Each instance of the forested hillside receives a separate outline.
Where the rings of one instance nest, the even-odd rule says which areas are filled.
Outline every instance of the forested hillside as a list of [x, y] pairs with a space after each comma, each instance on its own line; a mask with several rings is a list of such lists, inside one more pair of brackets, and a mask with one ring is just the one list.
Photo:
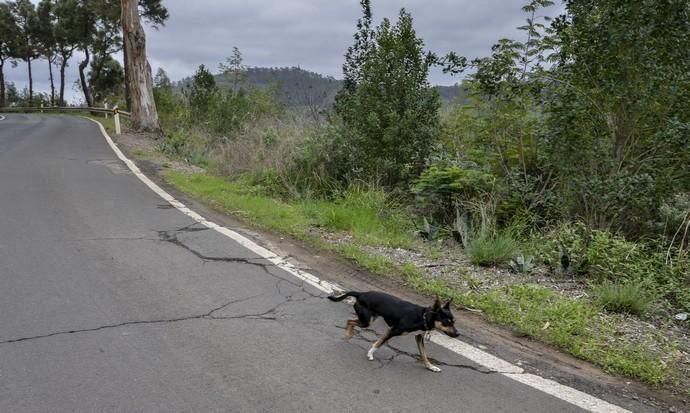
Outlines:
[[[337, 93], [342, 87], [343, 81], [329, 76], [325, 76], [296, 67], [274, 68], [249, 67], [244, 69], [241, 81], [241, 85], [248, 88], [273, 89], [278, 101], [289, 106], [309, 106], [326, 107], [333, 104]], [[447, 103], [459, 103], [463, 101], [464, 94], [461, 87], [457, 86], [437, 86], [442, 99]], [[214, 77], [219, 88], [228, 89], [233, 88], [233, 79], [225, 74], [216, 74]], [[190, 84], [192, 78], [186, 78], [175, 84], [179, 88]]]

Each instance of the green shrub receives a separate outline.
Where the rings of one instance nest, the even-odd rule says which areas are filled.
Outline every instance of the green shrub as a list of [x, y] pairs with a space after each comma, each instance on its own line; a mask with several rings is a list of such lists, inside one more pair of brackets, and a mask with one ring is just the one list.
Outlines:
[[168, 132], [164, 138], [160, 143], [160, 150], [166, 154], [178, 157], [191, 164], [205, 167], [208, 166], [208, 162], [207, 148], [208, 144], [205, 134], [199, 132], [195, 133], [185, 129], [175, 129]]
[[682, 310], [690, 309], [690, 261], [685, 254], [675, 254], [676, 260], [667, 261], [667, 255], [670, 251], [661, 244], [654, 243], [632, 242], [619, 235], [613, 234], [607, 231], [592, 230], [582, 223], [572, 225], [562, 225], [533, 241], [532, 252], [541, 261], [554, 268], [558, 267], [561, 252], [565, 252], [570, 260], [570, 271], [589, 278], [597, 282], [611, 281], [617, 283], [643, 283], [650, 293], [664, 300], [675, 309]]
[[518, 243], [506, 232], [493, 235], [485, 234], [478, 236], [471, 241], [467, 250], [471, 262], [476, 265], [487, 266], [503, 264], [508, 262], [514, 255], [518, 248]]
[[416, 196], [417, 201], [422, 210], [442, 221], [448, 221], [454, 217], [459, 203], [472, 201], [481, 195], [492, 191], [496, 177], [477, 168], [438, 162], [426, 169], [415, 182], [412, 191]]
[[615, 283], [606, 281], [595, 288], [596, 302], [604, 309], [611, 312], [620, 313], [625, 313], [640, 316], [647, 314], [653, 299], [646, 288], [642, 284], [629, 282], [627, 283]]
[[402, 8], [396, 24], [385, 18], [377, 28], [373, 28], [369, 1], [362, 3], [363, 16], [359, 21], [354, 44], [345, 55], [343, 88], [337, 94], [334, 109], [351, 131], [354, 139], [350, 140], [355, 167], [370, 177], [374, 177], [388, 187], [404, 187], [422, 171], [440, 130], [439, 110], [441, 103], [438, 91], [429, 84], [428, 77], [429, 71], [434, 62], [430, 53], [425, 52], [423, 40], [418, 38], [412, 24], [412, 16]]

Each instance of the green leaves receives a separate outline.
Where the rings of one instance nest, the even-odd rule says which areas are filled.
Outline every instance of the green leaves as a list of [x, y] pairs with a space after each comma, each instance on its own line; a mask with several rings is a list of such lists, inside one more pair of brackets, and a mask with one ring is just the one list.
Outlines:
[[[552, 26], [555, 43], [560, 46], [560, 63], [550, 70], [549, 94], [545, 107], [549, 137], [550, 165], [561, 177], [562, 192], [567, 193], [571, 211], [600, 228], [610, 227], [638, 234], [644, 231], [643, 223], [653, 219], [661, 202], [677, 193], [690, 189], [687, 177], [678, 177], [678, 171], [687, 171], [690, 153], [663, 138], [669, 135], [663, 133], [674, 122], [686, 123], [689, 119], [688, 102], [690, 98], [690, 57], [687, 52], [687, 40], [690, 36], [687, 1], [679, 0], [626, 2], [621, 0], [593, 1], [568, 2], [568, 17], [555, 21]], [[685, 45], [680, 47], [679, 39], [684, 39]]]
[[385, 18], [376, 29], [371, 29], [371, 16], [367, 1], [362, 1], [363, 16], [359, 21], [354, 45], [348, 49], [344, 66], [345, 81], [343, 89], [337, 94], [335, 110], [352, 134], [351, 147], [355, 151], [351, 168], [352, 173], [368, 180], [378, 180], [387, 186], [398, 186], [408, 182], [421, 171], [439, 132], [439, 115], [440, 101], [437, 91], [431, 87], [428, 81], [428, 73], [434, 59], [423, 50], [423, 41], [417, 37], [413, 28], [411, 15], [402, 9], [395, 25]]

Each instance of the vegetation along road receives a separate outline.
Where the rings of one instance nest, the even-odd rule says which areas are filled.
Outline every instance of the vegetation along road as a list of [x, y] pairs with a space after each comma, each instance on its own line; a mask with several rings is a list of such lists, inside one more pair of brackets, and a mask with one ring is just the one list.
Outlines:
[[[31, 115], [7, 115], [0, 128], [1, 249], [0, 352], [1, 411], [304, 411], [369, 411], [373, 410], [414, 411], [426, 408], [451, 411], [461, 405], [471, 411], [583, 411], [574, 405], [477, 364], [445, 348], [430, 343], [430, 353], [445, 368], [442, 374], [431, 374], [415, 359], [413, 338], [395, 340], [370, 363], [364, 353], [375, 334], [368, 331], [348, 342], [342, 339], [349, 306], [329, 303], [325, 292], [284, 271], [263, 257], [178, 211], [139, 180], [113, 152], [94, 123], [83, 118]], [[650, 411], [627, 399], [625, 403], [636, 411]]]

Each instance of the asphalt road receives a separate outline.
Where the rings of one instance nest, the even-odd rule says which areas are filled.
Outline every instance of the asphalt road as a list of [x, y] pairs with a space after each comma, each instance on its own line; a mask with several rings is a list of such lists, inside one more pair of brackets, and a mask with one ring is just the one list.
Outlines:
[[369, 331], [349, 341], [342, 340], [344, 323], [351, 314], [351, 305], [326, 301], [322, 292], [309, 287], [213, 230], [201, 226], [166, 203], [141, 182], [113, 155], [94, 123], [82, 118], [13, 114], [0, 121], [0, 412], [437, 412], [577, 412], [579, 408], [500, 375], [489, 373], [455, 354], [431, 343], [427, 347], [432, 358], [447, 364], [441, 374], [428, 373], [412, 356], [417, 350], [412, 337], [397, 338], [377, 353], [378, 362], [367, 361], [366, 352], [375, 333]]

